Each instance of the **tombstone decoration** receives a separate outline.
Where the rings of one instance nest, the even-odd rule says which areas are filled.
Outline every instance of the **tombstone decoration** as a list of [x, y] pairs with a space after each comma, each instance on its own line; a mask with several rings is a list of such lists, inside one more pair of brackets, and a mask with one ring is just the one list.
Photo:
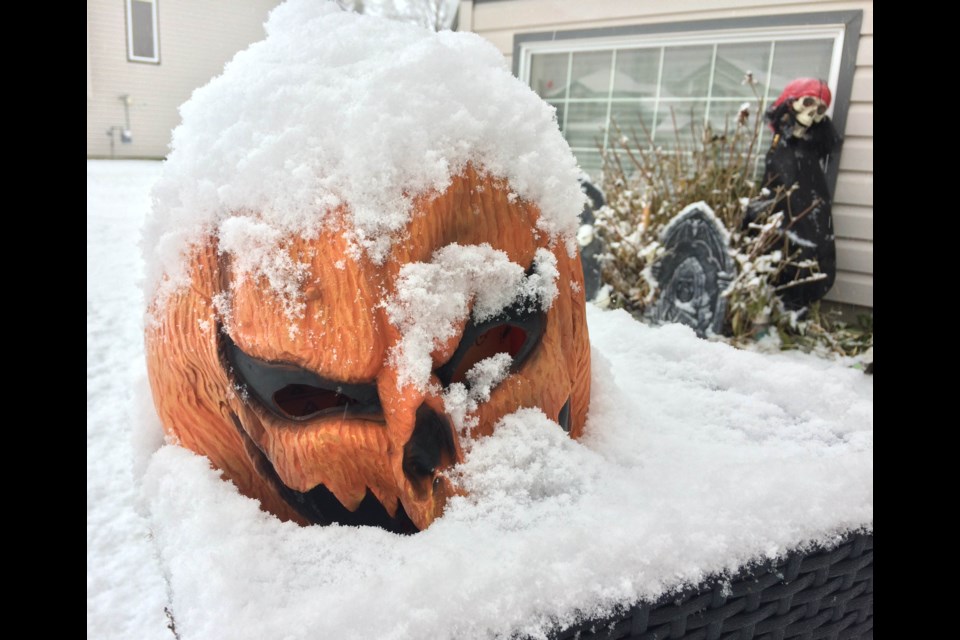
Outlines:
[[735, 277], [735, 266], [728, 249], [729, 235], [706, 203], [698, 202], [688, 206], [668, 223], [662, 232], [660, 241], [666, 253], [650, 267], [660, 292], [650, 312], [651, 319], [656, 322], [677, 322], [689, 326], [702, 338], [722, 332], [726, 308], [726, 299], [721, 295]]
[[[590, 396], [590, 356], [582, 271], [576, 245], [576, 164], [549, 108], [522, 83], [502, 70], [502, 57], [482, 39], [343, 12], [334, 3], [304, 3], [272, 12], [267, 40], [249, 48], [193, 97], [176, 132], [152, 218], [159, 260], [145, 334], [147, 369], [157, 413], [170, 440], [207, 457], [223, 476], [273, 515], [302, 524], [376, 525], [400, 533], [428, 528], [458, 490], [445, 472], [463, 459], [466, 439], [491, 435], [501, 418], [522, 408], [538, 408], [574, 439], [583, 433]], [[460, 119], [437, 118], [436, 113], [457, 114]]]
[[[810, 269], [791, 265], [782, 271], [778, 280], [779, 294], [787, 308], [796, 310], [822, 298], [834, 284], [836, 273], [836, 246], [831, 210], [831, 198], [825, 173], [826, 165], [841, 141], [826, 112], [831, 102], [831, 93], [825, 81], [809, 78], [800, 78], [790, 82], [764, 115], [774, 133], [771, 146], [766, 156], [764, 184], [774, 194], [777, 188], [792, 189], [787, 197], [776, 205], [776, 211], [785, 211], [781, 226], [785, 234], [786, 252], [791, 255], [798, 254], [793, 263], [816, 260], [822, 277], [794, 285], [790, 283], [810, 278]], [[754, 214], [770, 201], [753, 206]], [[748, 213], [745, 223], [753, 216]]]
[[584, 283], [587, 300], [594, 300], [601, 284], [601, 270], [598, 257], [602, 248], [602, 243], [598, 235], [594, 232], [595, 214], [605, 203], [604, 195], [599, 189], [587, 180], [580, 180], [581, 188], [588, 198], [580, 215], [581, 225], [578, 237], [584, 274]]

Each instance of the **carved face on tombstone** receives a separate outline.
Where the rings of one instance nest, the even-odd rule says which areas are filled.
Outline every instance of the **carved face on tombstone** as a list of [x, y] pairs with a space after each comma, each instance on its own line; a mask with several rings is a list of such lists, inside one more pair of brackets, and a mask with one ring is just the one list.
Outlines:
[[[582, 433], [589, 400], [590, 363], [580, 260], [537, 228], [538, 208], [513, 196], [508, 184], [470, 170], [453, 180], [446, 192], [418, 198], [408, 228], [380, 265], [361, 254], [351, 254], [343, 233], [331, 225], [313, 238], [288, 238], [287, 251], [305, 270], [293, 295], [302, 312], [290, 315], [288, 301], [269, 286], [268, 277], [244, 277], [213, 238], [193, 255], [190, 284], [153, 311], [156, 322], [146, 332], [149, 375], [155, 401], [166, 432], [188, 448], [207, 456], [244, 494], [259, 499], [266, 511], [302, 523], [374, 524], [396, 531], [420, 531], [441, 515], [446, 500], [455, 490], [444, 471], [463, 458], [462, 436], [490, 435], [501, 417], [522, 407], [538, 407], [576, 438]], [[531, 299], [529, 290], [511, 291], [512, 301], [491, 316], [469, 312], [456, 320], [450, 335], [440, 336], [424, 352], [426, 385], [403, 381], [404, 343], [429, 309], [410, 308], [410, 327], [400, 323], [390, 310], [413, 266], [431, 264], [438, 252], [454, 244], [487, 247], [530, 279], [545, 253], [555, 265], [557, 294], [547, 303]], [[451, 389], [472, 400], [466, 431], [456, 429]], [[470, 395], [482, 377], [483, 362], [506, 366], [488, 390]]]
[[718, 334], [722, 331], [726, 302], [721, 295], [733, 278], [734, 266], [728, 251], [725, 233], [708, 206], [701, 202], [689, 206], [669, 223], [662, 234], [661, 241], [666, 250], [665, 255], [652, 266], [653, 274], [659, 284], [660, 294], [652, 308], [652, 318], [658, 322], [678, 322], [692, 327], [701, 338], [711, 333]]
[[666, 290], [662, 295], [672, 301], [671, 308], [668, 314], [674, 316], [663, 320], [675, 321], [697, 328], [708, 325], [712, 319], [713, 311], [710, 307], [710, 296], [706, 286], [706, 274], [698, 259], [693, 255], [683, 260], [676, 268]]

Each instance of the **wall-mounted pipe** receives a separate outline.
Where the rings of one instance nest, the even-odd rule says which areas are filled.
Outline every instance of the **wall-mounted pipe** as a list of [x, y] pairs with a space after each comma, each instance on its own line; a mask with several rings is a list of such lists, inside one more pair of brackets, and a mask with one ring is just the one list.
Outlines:
[[132, 103], [132, 97], [128, 94], [124, 94], [118, 97], [124, 103], [125, 121], [125, 125], [122, 127], [118, 125], [111, 126], [105, 133], [110, 137], [111, 158], [115, 158], [115, 132], [120, 132], [120, 142], [127, 145], [133, 141], [129, 115], [129, 108]]

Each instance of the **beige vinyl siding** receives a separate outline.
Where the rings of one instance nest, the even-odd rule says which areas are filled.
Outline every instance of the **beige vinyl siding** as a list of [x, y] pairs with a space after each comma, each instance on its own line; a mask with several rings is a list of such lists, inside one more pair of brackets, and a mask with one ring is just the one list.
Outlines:
[[863, 16], [850, 102], [833, 208], [837, 235], [838, 261], [837, 281], [826, 300], [869, 307], [873, 304], [873, 2], [786, 0], [676, 0], [669, 2], [640, 2], [634, 0], [501, 0], [477, 3], [463, 0], [461, 4], [460, 29], [469, 28], [494, 44], [512, 64], [514, 34], [686, 21], [851, 10], [862, 10]]
[[223, 65], [237, 52], [264, 37], [263, 24], [270, 9], [279, 4], [279, 0], [209, 0], [202, 2], [187, 0], [157, 0], [159, 64], [129, 61], [127, 51], [126, 0], [87, 0], [88, 97], [87, 102], [87, 157], [110, 157], [110, 140], [106, 133], [110, 126], [124, 126], [124, 105], [118, 96], [131, 95], [130, 123], [133, 139], [132, 144], [122, 144], [116, 134], [116, 157], [163, 157], [167, 154], [171, 131], [179, 122], [178, 108], [194, 90], [222, 71]]

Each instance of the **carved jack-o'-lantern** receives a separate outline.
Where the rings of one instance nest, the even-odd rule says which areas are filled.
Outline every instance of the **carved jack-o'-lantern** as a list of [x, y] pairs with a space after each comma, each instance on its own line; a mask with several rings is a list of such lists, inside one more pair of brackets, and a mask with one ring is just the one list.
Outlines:
[[[513, 195], [507, 183], [468, 168], [442, 193], [416, 198], [408, 227], [379, 266], [363, 253], [352, 251], [344, 227], [329, 223], [315, 238], [289, 237], [284, 245], [287, 255], [303, 267], [294, 296], [303, 306], [291, 315], [287, 298], [271, 288], [267, 277], [244, 274], [212, 238], [192, 254], [188, 284], [156, 308], [146, 336], [149, 374], [155, 402], [165, 429], [183, 445], [206, 456], [247, 495], [258, 498], [268, 512], [302, 523], [374, 524], [396, 531], [422, 530], [441, 514], [447, 497], [456, 490], [443, 472], [463, 459], [463, 437], [489, 435], [500, 417], [523, 407], [539, 407], [574, 437], [581, 435], [588, 409], [590, 365], [580, 256], [571, 257], [565, 245], [538, 229], [539, 208]], [[398, 321], [397, 305], [411, 264], [430, 264], [440, 250], [455, 245], [479, 248], [527, 272], [502, 299], [509, 303], [484, 315], [477, 312], [477, 294], [464, 302], [469, 312], [456, 317], [451, 335], [431, 336], [427, 385], [404, 379], [404, 340], [419, 328]], [[538, 261], [551, 263], [543, 280], [555, 279], [555, 297], [537, 300], [535, 287], [524, 287], [536, 273]], [[467, 421], [453, 415], [453, 389], [474, 398]], [[473, 390], [485, 365], [499, 365], [503, 370], [490, 389]], [[408, 321], [432, 311], [407, 307]]]
[[491, 434], [502, 415], [536, 406], [576, 438], [582, 432], [588, 407], [590, 370], [582, 271], [574, 240], [582, 201], [575, 161], [557, 126], [554, 110], [509, 72], [499, 51], [476, 34], [429, 31], [412, 25], [343, 11], [336, 3], [292, 0], [271, 11], [265, 39], [242, 52], [180, 109], [184, 120], [173, 133], [172, 150], [154, 192], [154, 208], [147, 230], [149, 320], [145, 337], [149, 376], [157, 412], [170, 438], [210, 459], [246, 495], [259, 499], [265, 511], [301, 523], [375, 524], [396, 531], [422, 530], [442, 513], [446, 499], [457, 490], [445, 472], [464, 458], [473, 439]]

